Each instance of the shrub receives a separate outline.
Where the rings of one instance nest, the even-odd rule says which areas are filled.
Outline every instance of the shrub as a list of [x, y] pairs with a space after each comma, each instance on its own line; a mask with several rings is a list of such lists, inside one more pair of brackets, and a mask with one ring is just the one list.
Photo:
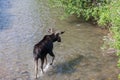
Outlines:
[[107, 25], [111, 22], [110, 15], [110, 10], [109, 5], [111, 1], [109, 0], [51, 0], [52, 4], [53, 2], [55, 6], [53, 7], [61, 7], [63, 8], [65, 13], [64, 12], [64, 16], [75, 15], [77, 15], [77, 17], [81, 17], [86, 21], [90, 20], [94, 21], [93, 20], [97, 22], [98, 25], [103, 26], [109, 26]]
[[113, 43], [114, 48], [118, 49], [117, 50], [117, 54], [119, 58], [118, 63], [118, 67], [120, 67], [120, 0], [116, 0], [112, 2], [111, 7], [111, 15], [112, 25], [111, 30], [113, 33], [113, 37], [115, 40], [114, 45]]

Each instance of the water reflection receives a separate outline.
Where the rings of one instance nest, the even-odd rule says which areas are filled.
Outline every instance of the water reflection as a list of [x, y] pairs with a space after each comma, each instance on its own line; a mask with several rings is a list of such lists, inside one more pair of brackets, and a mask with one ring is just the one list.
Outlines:
[[55, 74], [62, 74], [63, 75], [67, 74], [71, 74], [77, 71], [77, 67], [76, 69], [75, 66], [78, 66], [82, 61], [85, 57], [82, 55], [76, 55], [76, 57], [74, 57], [74, 58], [62, 63], [56, 64], [56, 65], [53, 72]]

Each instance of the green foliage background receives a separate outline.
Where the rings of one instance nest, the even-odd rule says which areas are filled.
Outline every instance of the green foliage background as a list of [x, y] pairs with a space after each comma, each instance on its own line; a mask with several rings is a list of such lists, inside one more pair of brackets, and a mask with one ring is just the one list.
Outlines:
[[113, 37], [115, 40], [113, 45], [115, 49], [116, 48], [118, 51], [117, 52], [118, 58], [119, 56], [118, 67], [120, 67], [120, 0], [114, 0], [111, 4], [111, 12], [110, 10], [111, 14], [111, 18], [112, 22], [111, 21], [112, 25], [111, 30], [113, 34]]
[[85, 21], [92, 20], [94, 21], [101, 26], [109, 26], [107, 25], [111, 22], [110, 15], [110, 7], [109, 5], [111, 1], [109, 0], [51, 0], [51, 2], [54, 3], [55, 8], [56, 7], [62, 7], [64, 10], [65, 11], [64, 16], [75, 15], [77, 15], [77, 17], [82, 17]]

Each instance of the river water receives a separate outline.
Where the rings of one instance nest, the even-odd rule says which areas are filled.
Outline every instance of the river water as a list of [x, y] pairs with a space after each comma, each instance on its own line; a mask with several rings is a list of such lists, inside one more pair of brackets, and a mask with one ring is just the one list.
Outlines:
[[[67, 19], [62, 21], [57, 18], [60, 15], [56, 15], [55, 11], [51, 11], [48, 6], [47, 4], [47, 0], [46, 1], [42, 0], [0, 0], [0, 80], [35, 80], [34, 69], [33, 53], [33, 48], [34, 44], [41, 40], [43, 36], [48, 33], [47, 32], [48, 28], [54, 27], [58, 30], [64, 30], [65, 32], [66, 33], [61, 36], [62, 38], [62, 42], [60, 43], [55, 43], [54, 50], [56, 57], [54, 65], [52, 66], [49, 65], [45, 66], [45, 74], [41, 74], [40, 69], [39, 71], [39, 75], [37, 80], [117, 80], [117, 76], [119, 72], [116, 65], [117, 59], [117, 58], [114, 54], [110, 55], [105, 52], [104, 52], [99, 48], [102, 46], [103, 42], [102, 40], [105, 35], [104, 31], [90, 24], [81, 22], [75, 18], [71, 17]], [[51, 58], [48, 54], [48, 60], [52, 59]]]

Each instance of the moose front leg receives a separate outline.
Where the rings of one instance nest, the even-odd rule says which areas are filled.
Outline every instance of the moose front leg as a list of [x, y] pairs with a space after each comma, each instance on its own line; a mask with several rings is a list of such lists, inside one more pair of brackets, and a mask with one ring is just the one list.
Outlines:
[[53, 52], [48, 53], [50, 54], [51, 57], [52, 55], [52, 62], [49, 64], [52, 65], [55, 58], [55, 56]]

